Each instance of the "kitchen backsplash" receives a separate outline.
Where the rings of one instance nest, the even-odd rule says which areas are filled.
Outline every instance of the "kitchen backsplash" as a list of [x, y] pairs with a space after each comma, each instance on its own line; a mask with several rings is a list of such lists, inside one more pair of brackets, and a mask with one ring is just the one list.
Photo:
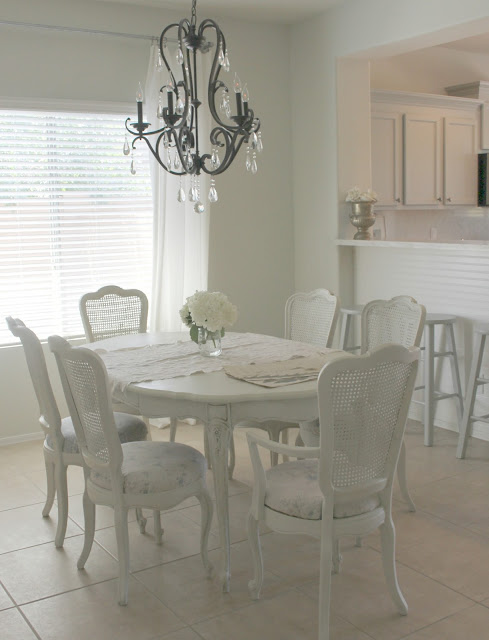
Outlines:
[[431, 210], [395, 210], [377, 209], [377, 222], [373, 228], [374, 238], [380, 239], [406, 241], [455, 242], [470, 241], [489, 241], [489, 207], [479, 207], [465, 208], [461, 207], [443, 211]]

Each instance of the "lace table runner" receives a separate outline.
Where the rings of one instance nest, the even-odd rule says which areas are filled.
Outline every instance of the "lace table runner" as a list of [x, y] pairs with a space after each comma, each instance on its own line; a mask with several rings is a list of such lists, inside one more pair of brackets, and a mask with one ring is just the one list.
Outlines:
[[308, 357], [300, 357], [285, 361], [225, 367], [224, 369], [227, 375], [253, 384], [269, 388], [273, 388], [295, 384], [308, 381], [316, 380], [321, 370], [325, 364], [333, 359], [338, 355], [345, 355], [341, 350], [332, 350], [327, 354]]
[[142, 347], [111, 351], [97, 350], [104, 362], [114, 387], [122, 392], [129, 384], [161, 380], [200, 373], [215, 372], [230, 366], [277, 362], [298, 358], [330, 354], [331, 350], [304, 343], [281, 339], [266, 335], [228, 333], [222, 340], [223, 354], [218, 357], [207, 357], [201, 355], [196, 344], [191, 341], [181, 341], [170, 344], [155, 344]]

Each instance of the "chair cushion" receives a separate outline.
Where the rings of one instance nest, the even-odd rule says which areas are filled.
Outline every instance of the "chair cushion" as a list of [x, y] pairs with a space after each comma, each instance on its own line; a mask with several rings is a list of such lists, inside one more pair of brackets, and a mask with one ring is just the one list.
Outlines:
[[300, 431], [300, 435], [303, 442], [305, 446], [311, 447], [315, 447], [319, 446], [320, 435], [319, 430], [319, 419], [315, 419], [317, 420], [302, 422], [299, 423]]
[[[147, 436], [147, 427], [143, 420], [135, 416], [124, 413], [114, 412], [114, 417], [117, 430], [118, 431], [121, 443], [131, 442], [145, 440]], [[72, 454], [78, 454], [80, 453], [74, 428], [71, 418], [67, 417], [62, 420], [61, 430], [64, 438], [63, 449], [63, 453]], [[53, 449], [52, 439], [49, 434], [45, 440], [45, 444], [48, 448]]]
[[[123, 444], [122, 449], [123, 453], [122, 472], [124, 493], [150, 494], [163, 492], [185, 487], [205, 477], [207, 466], [206, 458], [198, 451], [187, 445], [171, 442], [142, 441]], [[111, 489], [111, 483], [110, 472], [91, 471], [91, 480], [98, 486], [105, 489]]]
[[[317, 520], [321, 519], [323, 497], [318, 484], [318, 459], [306, 459], [281, 464], [273, 467], [266, 472], [267, 482], [267, 489], [265, 497], [265, 505], [271, 509], [289, 516], [310, 520]], [[358, 501], [334, 505], [334, 518], [344, 518], [362, 514], [373, 510], [380, 505], [380, 499], [376, 494]]]

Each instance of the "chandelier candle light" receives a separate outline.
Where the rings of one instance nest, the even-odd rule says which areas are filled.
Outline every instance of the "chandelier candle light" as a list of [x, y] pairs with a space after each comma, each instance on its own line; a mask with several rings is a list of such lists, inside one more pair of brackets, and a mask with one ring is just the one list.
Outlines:
[[[239, 76], [235, 73], [232, 88], [235, 94], [236, 106], [234, 115], [230, 102], [230, 91], [227, 83], [219, 78], [221, 71], [230, 72], [230, 63], [224, 35], [215, 21], [206, 18], [197, 27], [196, 12], [196, 0], [192, 0], [192, 20], [185, 19], [167, 26], [161, 33], [157, 68], [168, 73], [167, 82], [161, 88], [156, 116], [161, 122], [159, 128], [145, 132], [151, 124], [143, 121], [143, 92], [140, 84], [137, 94], [137, 122], [126, 121], [126, 129], [133, 136], [132, 149], [138, 140], [144, 140], [158, 163], [169, 173], [178, 176], [191, 175], [191, 186], [188, 196], [198, 214], [205, 210], [200, 198], [200, 175], [202, 171], [212, 177], [208, 197], [210, 202], [216, 202], [218, 198], [215, 182], [215, 176], [222, 173], [230, 166], [242, 145], [246, 145], [245, 169], [253, 174], [257, 172], [256, 156], [263, 148], [259, 122], [250, 106], [250, 98], [247, 85], [242, 86]], [[206, 89], [208, 106], [213, 122], [209, 138], [210, 149], [203, 154], [200, 149], [198, 109], [202, 104], [198, 94], [197, 54], [207, 54], [215, 46], [214, 55]], [[166, 53], [168, 34], [172, 29], [177, 31], [178, 48], [171, 65]], [[177, 198], [179, 202], [184, 202], [187, 196], [180, 182]], [[124, 153], [129, 156], [130, 148], [127, 137], [124, 146]], [[134, 160], [130, 172], [135, 173]], [[215, 43], [205, 37], [211, 36]], [[155, 136], [151, 145], [150, 136]]]
[[179, 312], [182, 320], [190, 329], [190, 338], [198, 344], [201, 354], [207, 356], [217, 356], [222, 353], [221, 340], [225, 333], [225, 329], [231, 327], [237, 319], [237, 308], [228, 299], [226, 295], [220, 292], [197, 291], [194, 295], [187, 298], [186, 302]]
[[352, 209], [350, 216], [350, 221], [358, 230], [353, 239], [370, 240], [371, 236], [369, 229], [375, 222], [375, 213], [373, 209], [375, 202], [377, 202], [377, 194], [370, 189], [361, 192], [359, 188], [355, 186], [349, 190], [345, 200], [351, 203]]

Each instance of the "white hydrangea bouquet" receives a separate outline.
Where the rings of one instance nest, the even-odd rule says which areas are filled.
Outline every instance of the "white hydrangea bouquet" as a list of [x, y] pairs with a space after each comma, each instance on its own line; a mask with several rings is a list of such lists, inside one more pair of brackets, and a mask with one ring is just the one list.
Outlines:
[[[219, 332], [220, 337], [224, 336], [225, 330], [230, 327], [236, 322], [237, 316], [237, 308], [228, 299], [226, 295], [220, 292], [196, 291], [195, 294], [187, 298], [185, 303], [179, 312], [183, 323], [190, 328], [190, 336], [193, 341], [197, 343], [201, 342], [205, 343], [210, 335]], [[201, 336], [199, 340], [199, 329], [202, 329]]]
[[377, 202], [377, 194], [370, 188], [363, 192], [356, 186], [348, 190], [345, 201], [355, 203], [362, 202], [373, 203]]

